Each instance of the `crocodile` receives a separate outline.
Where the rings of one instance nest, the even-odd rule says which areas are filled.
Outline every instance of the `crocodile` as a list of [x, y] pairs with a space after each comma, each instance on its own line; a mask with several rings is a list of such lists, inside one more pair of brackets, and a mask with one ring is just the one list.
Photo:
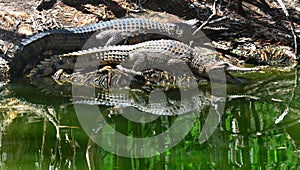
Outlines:
[[[23, 41], [18, 47], [14, 57], [6, 56], [9, 64], [8, 69], [11, 77], [18, 77], [29, 73], [29, 77], [42, 76], [47, 76], [52, 74], [60, 68], [73, 70], [75, 64], [80, 67], [80, 64], [96, 67], [108, 64], [121, 64], [119, 68], [126, 70], [123, 66], [125, 59], [134, 60], [131, 70], [139, 69], [142, 59], [144, 62], [146, 57], [140, 56], [150, 52], [158, 54], [146, 58], [152, 60], [152, 67], [158, 67], [156, 61], [161, 61], [167, 68], [171, 65], [183, 65], [187, 64], [195, 75], [207, 77], [210, 70], [223, 68], [227, 71], [255, 71], [259, 68], [245, 68], [237, 67], [227, 62], [216, 60], [215, 55], [211, 54], [212, 50], [208, 50], [210, 54], [203, 54], [203, 47], [200, 51], [187, 45], [194, 42], [194, 46], [201, 41], [205, 41], [198, 37], [205, 39], [201, 32], [194, 32], [195, 30], [190, 22], [174, 23], [162, 23], [146, 19], [128, 18], [102, 22], [79, 28], [70, 28], [51, 30], [37, 34]], [[131, 45], [114, 45], [126, 40], [130, 40], [132, 36], [140, 43]], [[173, 40], [168, 40], [146, 41], [153, 38], [157, 34], [159, 34], [158, 39], [164, 36]], [[100, 64], [94, 61], [99, 60], [96, 56], [100, 54], [104, 55]], [[167, 43], [162, 45], [158, 42], [169, 42], [169, 47]], [[168, 46], [169, 51], [164, 49], [163, 46]], [[58, 55], [48, 58], [48, 57], [58, 53]], [[185, 73], [188, 69], [181, 71]], [[235, 79], [228, 74], [227, 74], [230, 78]], [[126, 48], [125, 52], [122, 48]], [[78, 58], [80, 62], [76, 62]], [[161, 57], [163, 55], [168, 57]], [[177, 40], [184, 43], [180, 43]], [[122, 54], [116, 54], [121, 52]]]
[[29, 73], [29, 77], [44, 76], [52, 75], [57, 69], [72, 70], [75, 68], [75, 70], [89, 69], [96, 70], [100, 65], [115, 64], [120, 64], [119, 68], [125, 71], [132, 70], [137, 73], [143, 69], [153, 69], [151, 68], [160, 69], [165, 68], [169, 72], [181, 70], [181, 74], [194, 74], [201, 77], [208, 77], [208, 75], [211, 70], [224, 68], [227, 71], [235, 70], [246, 71], [256, 71], [260, 68], [241, 68], [226, 62], [216, 60], [216, 56], [212, 50], [204, 48], [193, 48], [181, 42], [174, 40], [154, 40], [152, 41], [148, 41], [132, 45], [125, 45], [101, 47], [69, 53], [55, 56], [50, 59], [45, 60]]
[[16, 50], [16, 55], [14, 56], [7, 55], [4, 59], [10, 60], [10, 71], [11, 77], [23, 76], [23, 68], [34, 66], [34, 65], [50, 55], [55, 54], [61, 54], [82, 49], [86, 49], [97, 46], [107, 46], [116, 44], [131, 37], [138, 36], [139, 41], [149, 40], [153, 36], [143, 37], [142, 39], [140, 35], [148, 34], [159, 35], [158, 37], [166, 37], [179, 40], [185, 43], [190, 43], [194, 38], [197, 39], [203, 36], [199, 34], [198, 38], [193, 33], [194, 28], [191, 25], [195, 24], [195, 22], [169, 23], [162, 23], [146, 19], [130, 18], [125, 19], [120, 19], [97, 23], [82, 27], [76, 28], [72, 28], [56, 29], [39, 33], [22, 41]]

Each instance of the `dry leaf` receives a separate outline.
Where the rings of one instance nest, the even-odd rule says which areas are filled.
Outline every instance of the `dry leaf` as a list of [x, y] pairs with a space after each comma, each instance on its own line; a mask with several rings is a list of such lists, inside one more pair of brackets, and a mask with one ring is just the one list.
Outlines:
[[24, 19], [28, 19], [29, 18], [29, 14], [23, 11], [10, 11], [9, 14], [14, 17]]
[[3, 17], [5, 21], [11, 25], [15, 24], [14, 23], [14, 20], [9, 16], [5, 16]]
[[33, 32], [31, 26], [28, 24], [21, 24], [18, 28], [18, 33], [21, 34], [29, 36], [29, 35], [33, 35]]

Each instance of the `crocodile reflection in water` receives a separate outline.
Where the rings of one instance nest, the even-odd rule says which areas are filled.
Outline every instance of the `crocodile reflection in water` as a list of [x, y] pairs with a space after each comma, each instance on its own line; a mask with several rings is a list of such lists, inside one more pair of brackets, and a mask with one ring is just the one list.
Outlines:
[[[198, 84], [195, 77], [186, 75], [181, 77], [177, 76], [172, 76], [165, 71], [157, 70], [145, 70], [142, 75], [137, 75], [140, 77], [112, 68], [106, 68], [108, 69], [97, 71], [94, 75], [89, 73], [83, 75], [74, 73], [70, 75], [60, 71], [55, 74], [55, 78], [58, 81], [63, 82], [61, 81], [72, 83], [73, 93], [72, 91], [73, 104], [96, 105], [102, 105], [117, 108], [113, 110], [119, 110], [122, 108], [132, 107], [140, 111], [157, 115], [177, 115], [201, 111], [206, 106], [210, 104], [211, 94], [199, 91]], [[89, 93], [89, 91], [94, 89], [95, 91], [94, 95]], [[80, 91], [77, 94], [76, 91]]]
[[[97, 91], [95, 97], [88, 95], [87, 96], [81, 95], [77, 96], [73, 92], [73, 104], [94, 105], [101, 105], [108, 106], [119, 109], [122, 108], [132, 107], [138, 110], [146, 113], [150, 113], [156, 115], [180, 115], [190, 113], [197, 113], [201, 111], [204, 107], [210, 105], [211, 101], [211, 96], [200, 91], [199, 93], [195, 93], [195, 89], [185, 89], [183, 93], [184, 97], [178, 96], [178, 92], [173, 91], [166, 92], [156, 89], [157, 90], [148, 91], [143, 89], [123, 88], [115, 88], [111, 89], [104, 89]], [[83, 87], [74, 87], [79, 91], [78, 94], [85, 90], [83, 89], [79, 89]], [[221, 98], [217, 100], [221, 100]]]
[[[274, 167], [272, 163], [282, 157], [286, 158], [288, 153], [296, 153], [295, 159], [291, 158], [291, 164], [298, 161], [297, 147], [299, 139], [297, 135], [299, 128], [298, 116], [299, 110], [299, 95], [295, 95], [298, 99], [294, 101], [294, 107], [289, 114], [290, 119], [286, 120], [282, 122], [282, 125], [278, 125], [273, 128], [274, 120], [284, 109], [284, 103], [279, 103], [275, 104], [264, 100], [259, 100], [255, 101], [247, 99], [243, 100], [239, 99], [235, 99], [227, 104], [226, 113], [223, 117], [221, 126], [207, 143], [211, 146], [207, 152], [212, 153], [210, 149], [215, 151], [210, 157], [214, 158], [222, 151], [225, 157], [230, 154], [227, 161], [237, 167], [234, 161], [246, 162], [250, 163], [252, 159], [257, 159], [256, 155], [261, 155], [262, 161], [267, 154], [266, 148], [279, 156], [269, 158], [271, 163], [270, 167]], [[34, 132], [37, 139], [42, 139], [42, 133], [39, 133], [42, 129], [39, 122], [35, 128], [40, 131], [32, 131], [32, 128], [25, 128], [21, 133], [19, 129], [26, 127], [27, 123], [20, 122], [15, 120], [11, 127], [6, 130], [4, 134], [8, 134], [3, 137], [3, 140], [6, 144], [4, 148], [7, 152], [9, 148], [11, 151], [16, 149], [28, 152], [29, 148], [32, 148], [32, 141], [26, 141], [26, 145], [20, 145], [15, 137], [24, 135], [31, 137]], [[83, 140], [83, 136], [71, 136], [71, 132], [66, 130], [65, 125], [75, 125], [74, 120], [77, 120], [76, 115], [68, 114], [64, 111], [59, 112], [62, 128], [60, 134], [63, 140], [65, 136], [78, 141]], [[273, 92], [279, 92], [282, 98], [287, 98], [291, 95], [287, 92], [293, 87], [293, 82], [285, 80], [272, 81], [268, 81], [268, 86], [274, 87]], [[265, 97], [274, 98], [269, 92], [266, 96], [265, 90], [267, 86], [258, 85], [254, 87], [252, 86], [247, 90], [242, 91], [254, 96], [259, 89], [260, 95]], [[157, 127], [151, 123], [147, 125], [140, 127], [143, 131], [153, 134], [153, 129], [146, 127]], [[240, 152], [246, 155], [258, 146], [259, 152], [253, 156], [240, 157]], [[195, 142], [196, 149], [195, 153], [199, 153], [198, 135], [194, 138], [186, 138]], [[114, 116], [109, 120], [113, 119], [112, 126], [124, 123], [124, 119], [116, 121], [115, 117], [123, 117], [121, 116]], [[94, 159], [101, 160], [98, 149], [92, 148], [94, 155]], [[278, 83], [288, 83], [285, 89], [279, 91], [274, 88], [278, 88]], [[47, 128], [49, 133], [45, 134], [51, 139], [53, 139], [53, 128]], [[194, 131], [198, 132], [198, 127], [201, 128], [201, 123], [204, 119], [200, 119], [195, 126]], [[69, 155], [73, 148], [66, 147], [67, 151], [62, 152], [63, 155]], [[84, 153], [88, 147], [80, 147], [75, 151]], [[68, 146], [69, 143], [61, 142], [58, 147]], [[30, 152], [34, 161], [36, 149]], [[116, 130], [122, 132], [123, 126], [117, 126]], [[42, 149], [41, 140], [37, 140], [38, 147]], [[227, 93], [231, 94], [237, 91], [236, 87]], [[103, 135], [103, 140], [108, 140], [109, 135]], [[82, 129], [73, 129], [72, 133], [79, 131], [82, 132]], [[273, 151], [274, 147], [274, 141], [277, 141], [276, 146], [277, 150]], [[220, 145], [220, 140], [228, 145], [224, 145]], [[95, 162], [95, 165], [102, 165], [101, 162]], [[295, 120], [291, 126], [290, 118]], [[75, 158], [82, 159], [78, 153]], [[169, 119], [174, 120], [178, 118], [175, 116]], [[261, 166], [265, 166], [265, 162], [261, 162]], [[27, 95], [32, 97], [32, 91]], [[164, 129], [160, 131], [154, 131], [157, 133], [161, 133]], [[296, 132], [291, 137], [291, 131]], [[282, 166], [286, 165], [286, 161], [281, 164]], [[205, 149], [208, 144], [203, 144]], [[57, 146], [57, 142], [55, 144], [49, 146]], [[296, 140], [297, 146], [293, 145]], [[47, 120], [46, 123], [49, 127], [49, 123]], [[163, 125], [167, 126], [166, 121]], [[287, 146], [285, 149], [281, 146]], [[83, 161], [84, 166], [87, 163]], [[27, 118], [24, 114], [22, 117]], [[201, 114], [206, 113], [205, 110]], [[44, 152], [46, 156], [48, 152]], [[23, 87], [22, 92], [25, 92]], [[44, 120], [39, 118], [39, 121]], [[218, 146], [217, 151], [215, 147]], [[190, 147], [187, 148], [189, 152]], [[172, 155], [176, 156], [178, 153]], [[231, 160], [232, 157], [236, 159]], [[218, 160], [216, 161], [221, 161], [224, 159]], [[266, 108], [268, 110], [262, 110]], [[257, 135], [258, 133], [263, 135]], [[66, 156], [66, 159], [70, 158]]]
[[[198, 113], [206, 106], [210, 106], [212, 97], [210, 93], [202, 91], [199, 89], [196, 77], [191, 75], [189, 76], [176, 77], [171, 75], [164, 71], [158, 70], [144, 70], [142, 75], [133, 75], [114, 68], [106, 67], [107, 68], [84, 74], [74, 73], [69, 75], [61, 70], [55, 73], [54, 79], [62, 84], [62, 86], [66, 86], [66, 82], [71, 83], [73, 90], [69, 89], [69, 93], [72, 94], [73, 104], [94, 105], [99, 105], [112, 107], [114, 111], [120, 110], [122, 108], [131, 107], [145, 113], [150, 113], [156, 115], [177, 115], [189, 113]], [[75, 90], [79, 91], [79, 95], [73, 92]], [[216, 101], [222, 101], [222, 99], [215, 98]], [[95, 91], [95, 93], [90, 94], [90, 90]], [[66, 93], [66, 88], [62, 92]], [[50, 91], [55, 88], [51, 87]]]

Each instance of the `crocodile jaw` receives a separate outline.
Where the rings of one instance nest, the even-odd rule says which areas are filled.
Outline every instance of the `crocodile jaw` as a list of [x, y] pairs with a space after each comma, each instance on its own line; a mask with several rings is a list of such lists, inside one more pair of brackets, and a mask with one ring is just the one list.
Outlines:
[[208, 72], [212, 70], [219, 69], [224, 69], [224, 71], [235, 71], [248, 72], [259, 71], [262, 69], [258, 67], [253, 67], [249, 68], [239, 67], [234, 65], [227, 62], [217, 62], [213, 64], [206, 67], [206, 71]]
[[226, 71], [237, 71], [248, 72], [258, 71], [262, 70], [258, 67], [245, 68], [236, 66], [231, 64], [227, 64], [226, 69], [225, 67]]
[[[205, 73], [206, 76], [210, 75], [209, 76], [210, 81], [224, 82], [228, 82], [236, 84], [242, 83], [246, 81], [247, 80], [240, 79], [233, 76], [229, 73], [227, 72], [232, 71], [240, 71], [247, 72], [258, 71], [261, 69], [258, 67], [248, 68], [244, 68], [236, 66], [226, 62], [220, 61], [221, 62], [217, 62], [210, 64], [206, 65], [205, 70], [202, 70], [202, 73]], [[223, 77], [224, 76], [226, 77]]]

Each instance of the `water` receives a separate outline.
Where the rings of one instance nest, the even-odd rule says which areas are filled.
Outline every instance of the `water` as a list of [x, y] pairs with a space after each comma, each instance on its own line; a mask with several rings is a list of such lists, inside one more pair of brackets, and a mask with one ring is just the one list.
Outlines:
[[[131, 140], [125, 141], [115, 135], [116, 131], [127, 136], [132, 136], [141, 138], [152, 137], [165, 132], [182, 117], [178, 116], [164, 116], [154, 117], [152, 121], [144, 124], [131, 121], [125, 116], [112, 114], [121, 111], [105, 106], [95, 107], [102, 111], [103, 119], [98, 115], [90, 115], [91, 108], [96, 106], [83, 106], [86, 116], [93, 128], [88, 136], [79, 117], [69, 96], [71, 90], [70, 86], [57, 86], [52, 81], [36, 82], [37, 87], [23, 82], [16, 82], [2, 88], [0, 108], [1, 115], [0, 148], [0, 165], [1, 169], [97, 169], [295, 169], [299, 168], [300, 126], [299, 122], [300, 118], [300, 88], [295, 84], [298, 80], [294, 73], [265, 72], [259, 73], [244, 74], [241, 76], [251, 78], [254, 82], [243, 85], [227, 85], [227, 92], [226, 105], [219, 124], [210, 137], [203, 143], [199, 144], [200, 133], [206, 122], [210, 107], [205, 103], [200, 112], [192, 112], [188, 115], [197, 115], [189, 122], [185, 122], [186, 125], [190, 124], [191, 128], [181, 141], [172, 148], [168, 147], [180, 134], [184, 126], [175, 127], [175, 133], [164, 138], [156, 140], [156, 145], [165, 146], [166, 151], [157, 155], [143, 158], [133, 158], [120, 156], [103, 149], [97, 142], [112, 148], [113, 151], [122, 152], [129, 152], [135, 157], [142, 149], [147, 150], [148, 144], [140, 145]], [[137, 112], [132, 108], [122, 109], [123, 112]], [[140, 119], [150, 117], [135, 114], [134, 117]], [[163, 96], [157, 102], [164, 101]], [[201, 87], [207, 90], [202, 94], [207, 94], [208, 89]], [[135, 96], [136, 100], [141, 96]], [[123, 144], [125, 148], [120, 145], [113, 144]], [[104, 120], [107, 124], [102, 124]]]

